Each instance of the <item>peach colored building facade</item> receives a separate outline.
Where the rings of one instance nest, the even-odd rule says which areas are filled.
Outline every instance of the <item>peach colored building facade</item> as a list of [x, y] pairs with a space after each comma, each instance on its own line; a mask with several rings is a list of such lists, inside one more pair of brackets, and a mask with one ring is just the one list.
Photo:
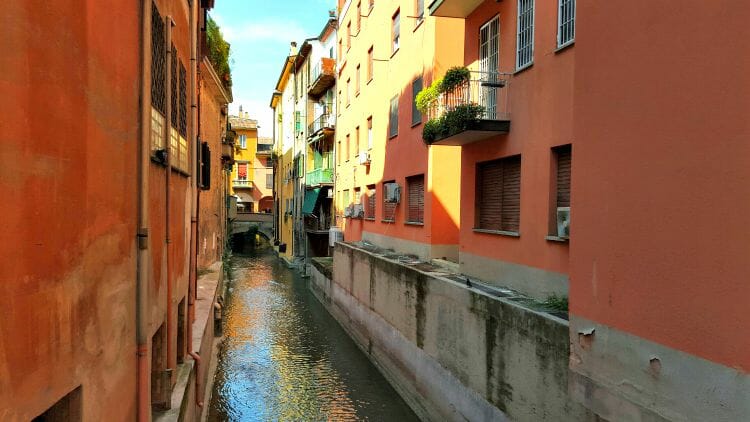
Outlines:
[[[443, 73], [451, 63], [458, 63], [461, 59], [463, 24], [461, 20], [429, 17], [426, 7], [418, 10], [416, 1], [339, 1], [336, 143], [336, 190], [335, 194], [336, 224], [344, 230], [344, 238], [348, 241], [365, 240], [425, 258], [446, 258], [457, 261], [458, 251], [460, 148], [429, 148], [421, 139], [422, 116], [413, 112], [413, 97], [424, 86], [428, 86], [434, 77]], [[401, 188], [401, 200], [398, 204], [384, 202], [385, 183], [395, 183]]]
[[[464, 65], [475, 71], [486, 70], [489, 62], [497, 76], [481, 77], [476, 104], [488, 105], [480, 93], [497, 92], [498, 114], [489, 120], [508, 124], [473, 127], [433, 142], [433, 149], [461, 143], [461, 180], [460, 271], [497, 286], [508, 286], [541, 300], [553, 295], [570, 295], [570, 343], [569, 394], [606, 420], [744, 420], [750, 417], [750, 408], [745, 399], [750, 393], [750, 342], [741, 334], [750, 330], [750, 319], [746, 316], [749, 245], [741, 229], [750, 204], [746, 198], [750, 151], [746, 142], [734, 142], [750, 135], [743, 113], [749, 109], [750, 63], [735, 47], [746, 32], [750, 9], [739, 4], [694, 2], [685, 7], [650, 2], [482, 1], [434, 0], [429, 6], [431, 14], [465, 21]], [[567, 232], [557, 226], [573, 217]], [[497, 203], [497, 210], [484, 204], [488, 199]]]

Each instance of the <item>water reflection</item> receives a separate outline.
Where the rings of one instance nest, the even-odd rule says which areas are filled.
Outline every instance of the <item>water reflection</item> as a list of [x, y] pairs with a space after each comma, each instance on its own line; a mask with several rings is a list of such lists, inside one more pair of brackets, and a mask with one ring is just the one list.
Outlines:
[[280, 264], [274, 255], [259, 252], [256, 256], [236, 257], [232, 260], [233, 279], [230, 283], [231, 294], [225, 310], [225, 340], [220, 349], [217, 373], [209, 411], [209, 421], [316, 421], [383, 420], [406, 421], [418, 420], [402, 400], [307, 289], [304, 280]]

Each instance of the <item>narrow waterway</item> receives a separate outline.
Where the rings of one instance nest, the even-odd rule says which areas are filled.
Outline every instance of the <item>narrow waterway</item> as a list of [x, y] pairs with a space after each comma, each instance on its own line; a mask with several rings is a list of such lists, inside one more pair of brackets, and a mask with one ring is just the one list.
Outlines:
[[417, 419], [406, 404], [307, 288], [305, 279], [285, 267], [271, 252], [258, 252], [248, 256], [235, 256], [230, 263], [233, 278], [229, 282], [230, 295], [225, 310], [224, 341], [220, 348], [218, 365], [209, 412], [208, 421], [344, 421], [359, 420], [382, 421], [409, 421]]

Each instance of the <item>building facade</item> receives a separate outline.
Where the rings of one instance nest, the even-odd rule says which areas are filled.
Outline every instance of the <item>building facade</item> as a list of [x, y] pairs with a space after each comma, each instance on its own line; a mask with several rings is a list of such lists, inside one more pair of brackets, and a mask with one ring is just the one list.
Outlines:
[[[542, 301], [553, 295], [570, 296], [570, 350], [569, 395], [605, 420], [744, 420], [750, 413], [747, 402], [738, 398], [748, 396], [749, 343], [733, 334], [747, 331], [750, 323], [741, 310], [749, 289], [737, 283], [747, 278], [746, 243], [736, 229], [749, 202], [737, 199], [738, 181], [748, 179], [747, 149], [732, 141], [749, 133], [737, 111], [747, 109], [748, 60], [736, 61], [730, 42], [748, 31], [742, 22], [750, 16], [750, 10], [730, 8], [728, 4], [695, 4], [678, 12], [671, 6], [647, 2], [611, 3], [518, 0], [513, 2], [437, 0], [429, 6], [431, 15], [456, 18], [466, 23], [462, 63], [471, 73], [455, 88], [444, 91], [436, 101], [434, 131], [423, 134], [433, 149], [460, 144], [461, 166], [460, 272], [494, 285], [510, 287]], [[442, 116], [455, 116], [461, 106], [481, 106], [460, 129], [440, 127]], [[692, 85], [697, 79], [714, 88], [696, 91]], [[722, 40], [720, 48], [710, 48], [708, 40]], [[708, 52], [696, 63], [692, 51]], [[682, 23], [701, 22], [689, 29]]]
[[339, 1], [337, 78], [336, 179], [336, 224], [342, 228], [347, 241], [365, 240], [424, 258], [445, 258], [455, 262], [458, 258], [459, 211], [460, 149], [456, 147], [429, 148], [421, 139], [424, 116], [415, 106], [416, 94], [445, 72], [449, 65], [462, 61], [463, 21], [429, 16], [424, 2], [391, 0], [374, 2], [360, 1]]
[[272, 138], [259, 138], [257, 120], [251, 119], [248, 113], [243, 111], [240, 105], [239, 115], [229, 117], [231, 128], [235, 133], [234, 165], [231, 172], [230, 193], [237, 198], [238, 213], [253, 213], [257, 212], [270, 213], [273, 208], [273, 176], [272, 153]]
[[[189, 389], [202, 395], [201, 377], [192, 343], [196, 288], [197, 200], [197, 76], [204, 15], [213, 1], [148, 0], [139, 2], [115, 3], [92, 1], [51, 3], [38, 1], [14, 2], [6, 12], [14, 18], [1, 26], [0, 35], [14, 46], [2, 59], [6, 71], [0, 79], [5, 94], [0, 104], [4, 119], [0, 191], [7, 202], [3, 215], [10, 224], [1, 236], [4, 261], [0, 274], [2, 318], [0, 325], [0, 419], [6, 421], [50, 420], [74, 421], [110, 419], [148, 421], [163, 414], [170, 406], [179, 371], [193, 371]], [[183, 417], [191, 421], [201, 412], [196, 399], [185, 402]], [[38, 99], [43, 97], [54, 111], [40, 116]]]

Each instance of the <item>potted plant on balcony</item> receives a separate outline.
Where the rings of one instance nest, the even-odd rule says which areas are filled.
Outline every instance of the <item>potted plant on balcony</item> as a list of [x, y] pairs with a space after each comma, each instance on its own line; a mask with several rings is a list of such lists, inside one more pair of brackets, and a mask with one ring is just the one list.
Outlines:
[[[429, 144], [436, 140], [448, 137], [466, 130], [471, 122], [477, 121], [484, 111], [484, 107], [473, 102], [462, 102], [464, 97], [460, 91], [457, 105], [455, 97], [448, 99], [449, 95], [455, 96], [457, 91], [470, 81], [470, 70], [465, 67], [453, 67], [448, 70], [443, 78], [434, 82], [430, 87], [425, 89], [418, 94], [416, 100], [418, 109], [423, 112], [427, 112], [430, 117], [423, 127], [423, 140]], [[442, 111], [439, 116], [434, 111], [438, 109]]]

